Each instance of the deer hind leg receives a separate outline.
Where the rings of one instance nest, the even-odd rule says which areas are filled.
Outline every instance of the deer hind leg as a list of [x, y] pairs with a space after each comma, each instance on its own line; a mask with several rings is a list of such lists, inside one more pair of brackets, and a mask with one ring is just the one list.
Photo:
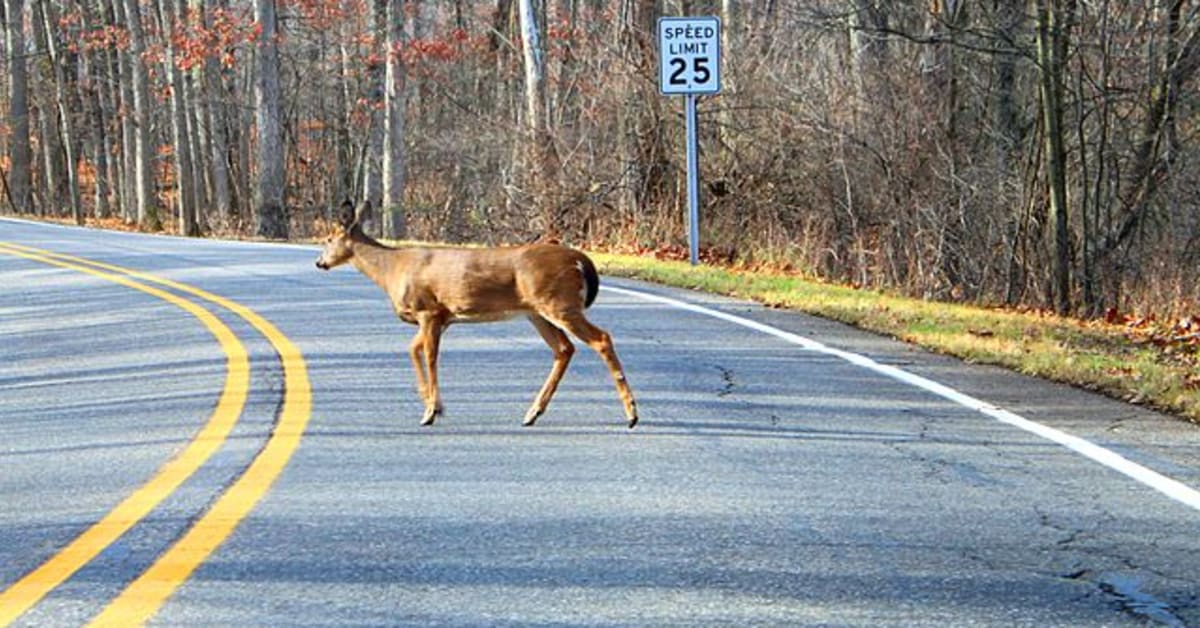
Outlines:
[[537, 314], [531, 314], [528, 318], [554, 353], [554, 360], [552, 368], [543, 386], [526, 414], [523, 422], [524, 426], [532, 426], [545, 410], [567, 368], [574, 353], [574, 347], [564, 332]]
[[633, 428], [638, 422], [636, 404], [609, 334], [588, 321], [581, 312], [571, 312], [554, 319], [555, 322], [577, 337], [598, 353], [609, 369], [626, 413], [629, 428]]
[[418, 332], [410, 348], [410, 353], [417, 379], [418, 387], [425, 405], [425, 410], [420, 425], [427, 426], [432, 425], [436, 419], [443, 411], [438, 384], [437, 365], [441, 335], [446, 325], [440, 318], [429, 316], [420, 318]]

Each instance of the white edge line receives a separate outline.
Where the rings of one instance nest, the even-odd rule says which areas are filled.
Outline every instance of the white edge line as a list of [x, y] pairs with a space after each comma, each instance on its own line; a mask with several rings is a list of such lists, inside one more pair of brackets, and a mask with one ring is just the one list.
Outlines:
[[1130, 460], [1112, 451], [1081, 438], [1033, 421], [929, 379], [893, 366], [885, 365], [865, 356], [830, 347], [820, 342], [742, 317], [671, 298], [618, 287], [602, 286], [604, 290], [662, 304], [715, 318], [770, 335], [808, 350], [835, 357], [901, 382], [911, 385], [1006, 424], [1023, 430], [1060, 445], [1136, 481], [1200, 512], [1200, 491]]

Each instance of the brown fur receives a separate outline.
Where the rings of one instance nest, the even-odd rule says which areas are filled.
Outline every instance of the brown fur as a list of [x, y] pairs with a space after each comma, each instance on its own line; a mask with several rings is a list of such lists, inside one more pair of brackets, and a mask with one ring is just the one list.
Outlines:
[[525, 416], [524, 425], [532, 425], [547, 407], [575, 350], [564, 330], [594, 349], [608, 366], [625, 409], [629, 428], [638, 423], [636, 405], [608, 333], [590, 323], [583, 314], [595, 297], [599, 282], [593, 262], [583, 253], [558, 244], [538, 243], [515, 247], [473, 248], [391, 248], [363, 234], [352, 205], [343, 203], [341, 218], [325, 241], [317, 266], [327, 270], [348, 262], [384, 289], [399, 319], [419, 326], [409, 350], [419, 390], [426, 407], [422, 425], [430, 425], [442, 411], [437, 376], [437, 361], [441, 335], [450, 323], [498, 321], [524, 314], [554, 352], [554, 362], [548, 378]]

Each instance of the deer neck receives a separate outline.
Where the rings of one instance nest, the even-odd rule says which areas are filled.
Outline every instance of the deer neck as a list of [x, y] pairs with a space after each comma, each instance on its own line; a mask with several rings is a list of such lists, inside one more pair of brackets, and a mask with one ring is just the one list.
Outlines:
[[389, 279], [398, 266], [397, 250], [385, 246], [373, 240], [355, 242], [353, 250], [354, 254], [351, 260], [352, 265], [386, 291], [389, 287]]

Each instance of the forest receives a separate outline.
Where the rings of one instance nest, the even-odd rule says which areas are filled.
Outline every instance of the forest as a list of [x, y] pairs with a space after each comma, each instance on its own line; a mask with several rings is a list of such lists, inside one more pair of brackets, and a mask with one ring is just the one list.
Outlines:
[[932, 299], [1047, 310], [1089, 318], [1136, 310], [1164, 317], [1196, 313], [1200, 304], [1200, 0], [99, 0], [0, 0], [4, 28], [0, 104], [0, 213], [120, 223], [149, 231], [291, 239], [318, 236], [330, 212], [344, 197], [371, 201], [365, 224], [381, 238], [510, 244], [552, 237], [577, 246], [664, 256], [682, 255], [687, 234], [683, 100], [659, 94], [656, 22], [662, 16], [715, 15], [721, 19], [721, 93], [699, 98], [702, 256], [704, 263], [773, 268], [820, 280]]

